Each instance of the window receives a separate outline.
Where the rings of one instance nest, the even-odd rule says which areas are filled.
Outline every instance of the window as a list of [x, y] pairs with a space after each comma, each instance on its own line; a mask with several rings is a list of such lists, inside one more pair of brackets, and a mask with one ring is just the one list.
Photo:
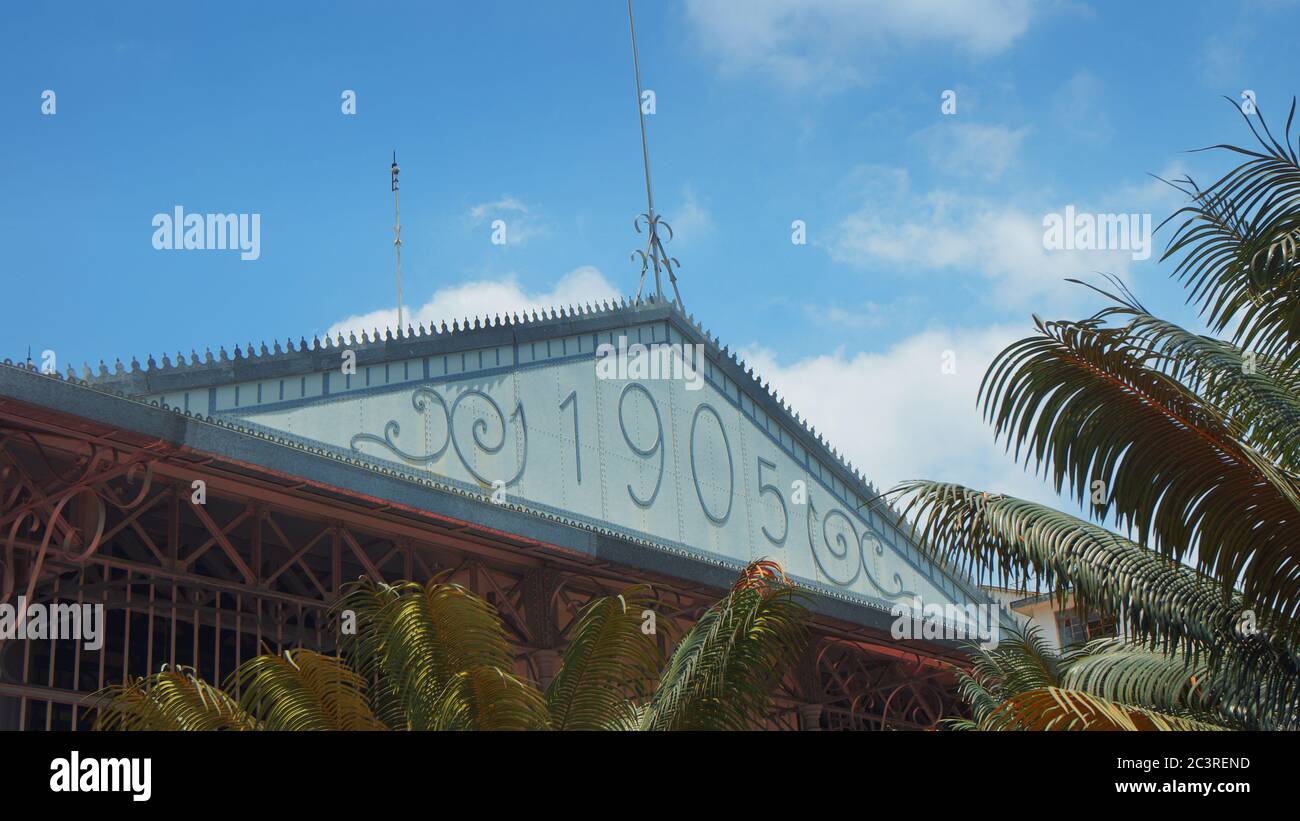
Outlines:
[[1057, 612], [1056, 617], [1059, 639], [1062, 648], [1099, 638], [1117, 636], [1116, 623], [1111, 619], [1104, 618], [1098, 611], [1091, 611], [1085, 620], [1075, 607]]

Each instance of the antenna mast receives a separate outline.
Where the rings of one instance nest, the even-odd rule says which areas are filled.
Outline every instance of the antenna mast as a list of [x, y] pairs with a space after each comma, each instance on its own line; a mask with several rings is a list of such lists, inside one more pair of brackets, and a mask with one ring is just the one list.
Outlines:
[[677, 286], [674, 266], [680, 267], [678, 260], [667, 255], [659, 235], [659, 226], [667, 230], [670, 242], [673, 236], [671, 226], [657, 215], [654, 210], [644, 110], [632, 5], [632, 0], [628, 0], [628, 14], [630, 27], [636, 89], [636, 101], [640, 125], [647, 198], [647, 212], [638, 216], [633, 225], [639, 234], [642, 230], [641, 223], [644, 218], [648, 235], [647, 248], [643, 251], [635, 251], [631, 257], [635, 260], [639, 255], [642, 267], [637, 296], [640, 300], [648, 268], [652, 265], [654, 270], [656, 302], [664, 300], [660, 270], [666, 271], [678, 305], [683, 305]]
[[400, 228], [400, 211], [398, 201], [399, 184], [398, 180], [399, 170], [394, 149], [391, 170], [391, 186], [394, 197], [395, 219], [395, 238], [394, 242], [396, 255], [397, 322], [397, 334], [399, 338], [403, 333], [402, 296], [401, 283], [400, 254], [401, 247]]

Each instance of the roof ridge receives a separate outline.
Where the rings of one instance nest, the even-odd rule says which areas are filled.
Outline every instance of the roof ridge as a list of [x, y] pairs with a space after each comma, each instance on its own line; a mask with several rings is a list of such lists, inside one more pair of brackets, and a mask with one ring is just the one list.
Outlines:
[[175, 373], [227, 363], [270, 361], [310, 351], [367, 350], [397, 342], [449, 337], [500, 327], [532, 327], [576, 318], [608, 315], [639, 308], [665, 305], [703, 338], [714, 355], [749, 380], [750, 387], [770, 398], [790, 420], [814, 441], [820, 451], [856, 481], [869, 503], [888, 512], [898, 526], [905, 524], [905, 518], [895, 505], [804, 416], [796, 410], [769, 380], [765, 381], [740, 356], [675, 300], [661, 301], [652, 295], [608, 297], [584, 303], [526, 308], [510, 312], [461, 318], [452, 317], [450, 328], [447, 318], [407, 324], [407, 330], [394, 336], [392, 326], [367, 330], [348, 329], [346, 340], [342, 330], [334, 334], [314, 335], [310, 342], [302, 335], [296, 345], [290, 336], [283, 343], [274, 338], [269, 348], [264, 339], [258, 346], [234, 344], [232, 354], [221, 344], [216, 355], [207, 346], [202, 356], [193, 348], [188, 359], [179, 350], [174, 360], [164, 352], [158, 361], [149, 353], [143, 364], [133, 355], [128, 368], [117, 358], [111, 370], [101, 358], [97, 372], [84, 360], [80, 378], [69, 364], [66, 379], [110, 390], [115, 395], [130, 396], [110, 388], [108, 384], [135, 374]]
[[[682, 308], [675, 302], [661, 302], [652, 297], [621, 296], [583, 303], [526, 308], [512, 312], [476, 315], [462, 319], [452, 316], [448, 327], [448, 318], [407, 324], [405, 333], [399, 329], [395, 337], [392, 325], [385, 325], [382, 335], [378, 327], [368, 331], [354, 328], [335, 333], [315, 334], [310, 342], [301, 334], [296, 347], [291, 335], [285, 338], [283, 347], [278, 338], [273, 338], [271, 348], [263, 339], [257, 347], [251, 341], [242, 347], [237, 342], [229, 354], [224, 345], [219, 345], [215, 357], [208, 345], [201, 356], [193, 347], [188, 358], [179, 349], [174, 360], [164, 352], [159, 362], [152, 353], [147, 354], [143, 365], [133, 354], [127, 367], [118, 357], [111, 368], [100, 358], [97, 369], [83, 360], [80, 379], [93, 383], [115, 379], [137, 373], [171, 372], [228, 362], [271, 360], [284, 356], [311, 351], [351, 349], [367, 349], [391, 343], [448, 336], [491, 328], [540, 325], [581, 317], [598, 316], [639, 308], [666, 304], [680, 312]], [[70, 365], [67, 370], [76, 379], [76, 370]]]

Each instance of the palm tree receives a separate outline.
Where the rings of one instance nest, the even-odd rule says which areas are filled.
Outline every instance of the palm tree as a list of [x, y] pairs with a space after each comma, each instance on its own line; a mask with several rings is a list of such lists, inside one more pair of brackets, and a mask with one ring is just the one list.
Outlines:
[[1230, 332], [1225, 340], [1193, 333], [1150, 314], [1116, 278], [1105, 308], [1085, 320], [1033, 321], [1037, 332], [1000, 352], [982, 380], [979, 402], [998, 439], [1081, 505], [1092, 502], [1092, 522], [1023, 500], [935, 481], [908, 481], [897, 487], [928, 551], [987, 578], [1068, 591], [1078, 608], [1115, 617], [1125, 636], [1054, 658], [1031, 635], [978, 658], [963, 690], [980, 728], [1175, 729], [1190, 726], [1293, 729], [1300, 725], [1300, 307], [1300, 164], [1291, 136], [1294, 102], [1281, 141], [1242, 112], [1260, 147], [1213, 146], [1240, 157], [1239, 165], [1204, 189], [1189, 177], [1176, 183], [1191, 201], [1165, 222], [1181, 219], [1162, 259], [1180, 258], [1174, 270], [1213, 333]]
[[493, 606], [461, 586], [436, 578], [423, 586], [409, 582], [388, 585], [362, 578], [333, 606], [336, 614], [354, 621], [355, 630], [343, 629], [338, 657], [300, 649], [258, 656], [239, 666], [221, 690], [205, 682], [189, 668], [169, 668], [98, 693], [97, 729], [357, 730], [526, 729], [736, 729], [760, 726], [768, 713], [772, 691], [802, 650], [809, 615], [802, 591], [790, 582], [775, 563], [760, 560], [747, 566], [732, 589], [683, 636], [666, 665], [655, 637], [643, 629], [643, 613], [654, 605], [648, 587], [638, 586], [589, 602], [571, 627], [560, 669], [544, 693], [511, 672], [515, 655]]
[[995, 649], [978, 649], [971, 672], [957, 671], [959, 694], [970, 705], [972, 717], [948, 720], [954, 729], [1011, 730], [1217, 730], [1246, 724], [1219, 714], [1198, 681], [1210, 675], [1205, 664], [1198, 665], [1190, 677], [1181, 659], [1140, 650], [1122, 639], [1104, 639], [1057, 653], [1043, 638], [1035, 625], [1001, 640]]

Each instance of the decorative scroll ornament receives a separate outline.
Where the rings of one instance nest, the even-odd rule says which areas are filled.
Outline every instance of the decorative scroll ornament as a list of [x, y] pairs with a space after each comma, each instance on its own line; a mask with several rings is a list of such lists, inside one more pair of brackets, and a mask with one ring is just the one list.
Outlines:
[[394, 419], [385, 423], [383, 436], [360, 432], [351, 437], [350, 446], [355, 452], [364, 453], [360, 446], [364, 443], [378, 445], [408, 463], [419, 465], [432, 465], [438, 463], [450, 446], [454, 450], [462, 465], [478, 482], [486, 486], [493, 486], [500, 478], [490, 478], [479, 472], [463, 450], [455, 435], [455, 421], [460, 404], [468, 398], [475, 397], [487, 403], [496, 417], [501, 432], [494, 443], [484, 438], [489, 429], [489, 420], [479, 415], [471, 424], [471, 436], [476, 447], [485, 454], [492, 455], [498, 453], [504, 448], [508, 424], [516, 420], [522, 435], [522, 451], [517, 469], [512, 477], [505, 481], [504, 487], [514, 486], [522, 477], [526, 467], [528, 448], [528, 429], [522, 402], [517, 402], [515, 410], [507, 417], [494, 399], [479, 389], [464, 390], [449, 407], [444, 397], [431, 387], [423, 386], [412, 392], [412, 404], [417, 413], [425, 415], [432, 399], [442, 409], [447, 433], [442, 445], [431, 453], [419, 454], [406, 451], [396, 443], [401, 431], [400, 423]]
[[869, 547], [877, 558], [884, 555], [886, 545], [867, 525], [860, 536], [851, 518], [838, 508], [832, 508], [823, 518], [818, 515], [811, 495], [808, 500], [808, 537], [814, 560], [821, 572], [837, 586], [849, 588], [864, 570], [868, 582], [882, 595], [892, 600], [913, 599], [917, 593], [905, 588], [902, 576], [897, 571], [893, 575], [894, 590], [886, 589], [872, 571], [872, 562], [866, 554]]
[[673, 237], [672, 227], [661, 216], [650, 213], [641, 213], [634, 221], [634, 227], [637, 233], [642, 233], [642, 224], [645, 223], [648, 236], [646, 249], [634, 251], [631, 257], [634, 261], [639, 258], [641, 263], [641, 270], [637, 293], [638, 298], [641, 297], [648, 271], [652, 265], [655, 275], [657, 297], [662, 299], [662, 291], [660, 279], [661, 271], [666, 271], [677, 302], [681, 304], [681, 297], [678, 289], [674, 266], [680, 267], [680, 263], [677, 259], [666, 254], [659, 232], [660, 226], [667, 231], [669, 242]]
[[[808, 537], [814, 560], [821, 572], [837, 586], [848, 587], [856, 581], [863, 568], [857, 531], [846, 514], [834, 507], [823, 519], [818, 516], [811, 494], [808, 499]], [[853, 537], [850, 541], [841, 530], [831, 537], [827, 528], [835, 516], [842, 520]], [[820, 521], [821, 527], [816, 526]]]
[[863, 534], [861, 542], [862, 559], [867, 578], [874, 587], [886, 597], [894, 600], [915, 598], [917, 594], [913, 591], [905, 589], [901, 574], [896, 571], [893, 575], [893, 580], [898, 589], [892, 592], [886, 589], [875, 577], [871, 570], [871, 563], [866, 554], [867, 543], [871, 542], [876, 557], [884, 556], [885, 546], [882, 540], [868, 528]]
[[365, 433], [355, 434], [350, 441], [351, 450], [363, 453], [358, 443], [367, 442], [376, 444], [388, 450], [401, 459], [410, 463], [422, 465], [435, 463], [440, 459], [450, 444], [452, 435], [451, 422], [451, 412], [442, 396], [431, 388], [422, 386], [414, 391], [411, 396], [412, 404], [417, 413], [424, 415], [430, 398], [442, 408], [447, 428], [447, 436], [441, 447], [429, 454], [419, 455], [406, 452], [395, 441], [401, 431], [401, 425], [395, 420], [390, 420], [385, 424], [383, 437]]
[[[40, 546], [27, 574], [26, 598], [32, 600], [55, 534], [60, 534], [57, 550], [61, 560], [77, 564], [83, 563], [98, 553], [105, 530], [108, 504], [123, 512], [131, 511], [145, 501], [152, 486], [153, 464], [141, 453], [124, 462], [116, 450], [92, 444], [90, 453], [82, 458], [70, 471], [60, 471], [52, 464], [38, 440], [23, 433], [47, 469], [59, 479], [63, 489], [52, 495], [42, 491], [28, 477], [20, 476], [14, 467], [8, 465], [0, 475], [0, 532], [7, 530], [0, 566], [0, 603], [7, 601], [17, 587], [17, 569], [14, 559], [16, 543], [24, 527], [32, 540], [42, 532]], [[78, 496], [94, 504], [91, 517], [96, 523], [92, 534], [65, 518], [64, 510]], [[140, 489], [132, 498], [123, 501], [107, 482], [122, 477], [129, 486], [139, 481]], [[25, 490], [28, 500], [19, 502]]]

